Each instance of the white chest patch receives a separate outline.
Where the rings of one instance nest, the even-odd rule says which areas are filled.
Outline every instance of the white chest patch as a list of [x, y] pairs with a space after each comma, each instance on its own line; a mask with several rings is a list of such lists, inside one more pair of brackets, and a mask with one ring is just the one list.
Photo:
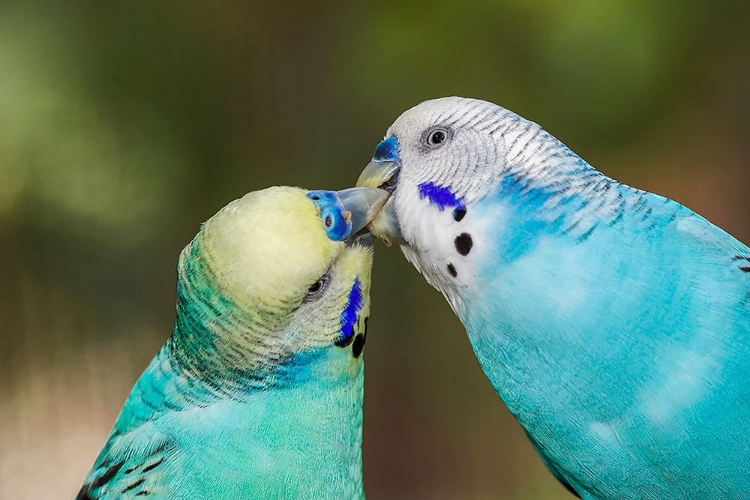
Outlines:
[[457, 315], [462, 307], [461, 297], [465, 289], [474, 285], [476, 281], [478, 256], [482, 253], [483, 240], [475, 217], [472, 217], [471, 208], [457, 207], [441, 207], [423, 198], [413, 197], [407, 206], [399, 207], [402, 223], [401, 231], [407, 244], [401, 247], [405, 256], [425, 277], [430, 284], [444, 295]]

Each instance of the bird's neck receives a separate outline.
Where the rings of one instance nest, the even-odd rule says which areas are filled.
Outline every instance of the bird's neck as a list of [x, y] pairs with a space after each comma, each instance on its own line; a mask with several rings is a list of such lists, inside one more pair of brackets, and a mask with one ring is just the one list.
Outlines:
[[202, 248], [202, 242], [198, 236], [184, 249], [178, 266], [177, 315], [172, 335], [168, 343], [171, 357], [184, 375], [207, 386], [219, 388], [229, 394], [253, 391], [279, 381], [278, 363], [269, 363], [269, 359], [280, 357], [273, 349], [278, 346], [274, 341], [271, 331], [275, 328], [280, 329], [278, 323], [283, 315], [280, 311], [261, 309], [261, 304], [239, 304], [222, 285], [222, 281]]

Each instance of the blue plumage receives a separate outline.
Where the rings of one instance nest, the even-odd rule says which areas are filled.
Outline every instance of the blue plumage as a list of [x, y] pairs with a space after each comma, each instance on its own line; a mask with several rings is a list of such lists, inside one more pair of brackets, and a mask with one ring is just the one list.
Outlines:
[[[620, 184], [600, 173], [540, 127], [488, 102], [448, 97], [423, 103], [403, 114], [387, 132], [399, 143], [399, 155], [388, 168], [389, 175], [378, 177], [380, 166], [372, 162], [359, 182], [378, 186], [396, 173], [398, 181], [383, 216], [395, 221], [375, 221], [373, 227], [391, 228], [383, 236], [401, 242], [404, 254], [446, 298], [464, 325], [479, 362], [505, 404], [521, 424], [549, 469], [570, 491], [585, 499], [696, 499], [750, 498], [750, 249], [702, 217], [674, 201]], [[464, 211], [460, 219], [421, 194], [423, 185], [439, 186], [463, 201]], [[424, 142], [425, 134], [439, 126], [450, 139], [436, 146]]]

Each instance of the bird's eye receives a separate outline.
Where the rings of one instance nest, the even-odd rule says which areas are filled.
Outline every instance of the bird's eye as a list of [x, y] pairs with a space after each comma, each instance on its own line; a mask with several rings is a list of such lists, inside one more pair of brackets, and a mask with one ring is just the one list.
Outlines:
[[309, 287], [306, 295], [305, 300], [306, 301], [312, 300], [322, 295], [327, 287], [329, 280], [328, 274], [324, 275]]
[[439, 128], [429, 132], [427, 135], [427, 142], [428, 146], [432, 147], [436, 147], [441, 145], [447, 141], [449, 137], [449, 133], [446, 129]]
[[442, 131], [435, 131], [430, 134], [429, 140], [430, 144], [435, 145], [442, 143], [445, 139], [445, 133]]

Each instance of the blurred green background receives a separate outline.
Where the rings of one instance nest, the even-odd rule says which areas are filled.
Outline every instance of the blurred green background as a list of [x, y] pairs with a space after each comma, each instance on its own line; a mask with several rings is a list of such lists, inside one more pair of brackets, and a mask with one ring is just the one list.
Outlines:
[[[2, 2], [0, 13], [0, 498], [72, 498], [108, 433], [133, 382], [172, 330], [177, 255], [207, 217], [245, 192], [277, 184], [338, 189], [352, 185], [387, 128], [402, 111], [427, 98], [454, 94], [495, 101], [541, 124], [601, 170], [629, 184], [670, 196], [692, 207], [744, 241], [750, 243], [750, 135], [750, 2], [744, 1], [542, 0], [436, 1], [410, 4], [394, 1], [349, 3], [331, 2]], [[365, 422], [365, 485], [371, 499], [571, 499], [546, 471], [480, 371], [461, 326], [442, 299], [395, 250], [378, 245], [367, 359]]]

